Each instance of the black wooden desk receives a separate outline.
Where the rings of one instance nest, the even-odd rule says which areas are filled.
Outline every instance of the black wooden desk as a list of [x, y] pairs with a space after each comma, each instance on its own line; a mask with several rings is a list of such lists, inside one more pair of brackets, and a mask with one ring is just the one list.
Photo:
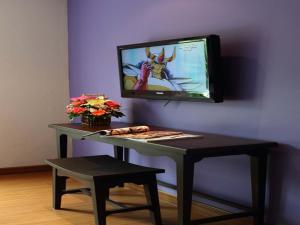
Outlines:
[[[97, 141], [114, 145], [115, 155], [119, 160], [123, 158], [122, 150], [134, 149], [141, 154], [155, 156], [166, 156], [171, 158], [176, 162], [177, 180], [178, 225], [194, 225], [249, 216], [254, 216], [253, 225], [263, 225], [264, 215], [267, 161], [268, 148], [276, 146], [276, 143], [251, 139], [233, 137], [229, 136], [201, 133], [203, 137], [188, 139], [178, 139], [148, 142], [147, 143], [133, 140], [106, 136], [94, 135], [85, 139]], [[229, 156], [232, 155], [249, 155], [251, 162], [252, 205], [252, 207], [243, 207], [245, 210], [239, 213], [235, 213], [209, 218], [191, 221], [191, 209], [193, 185], [194, 164], [204, 158], [209, 157]], [[91, 128], [77, 124], [58, 124], [48, 125], [56, 130], [58, 157], [61, 158], [67, 157], [67, 137], [74, 139], [81, 139], [83, 135], [102, 129], [116, 128], [132, 126], [132, 124], [117, 122], [113, 122], [110, 127], [103, 127]], [[149, 127], [153, 130], [162, 130], [165, 128]], [[196, 132], [188, 132], [194, 134]], [[229, 202], [224, 200], [223, 202]]]

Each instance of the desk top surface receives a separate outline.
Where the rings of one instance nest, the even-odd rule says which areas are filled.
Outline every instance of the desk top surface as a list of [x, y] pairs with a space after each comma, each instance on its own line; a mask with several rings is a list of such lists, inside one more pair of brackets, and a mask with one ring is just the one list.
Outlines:
[[[184, 133], [197, 134], [203, 135], [202, 137], [182, 139], [161, 140], [157, 141], [153, 141], [145, 143], [141, 143], [140, 141], [126, 141], [126, 144], [135, 142], [137, 145], [152, 146], [161, 146], [161, 148], [169, 148], [174, 150], [183, 151], [184, 153], [210, 155], [226, 155], [245, 154], [260, 153], [256, 151], [268, 150], [268, 148], [277, 146], [276, 142], [237, 137], [201, 132], [195, 132], [183, 130], [173, 129], [166, 128], [148, 125], [151, 130], [162, 130], [183, 131]], [[74, 133], [83, 135], [100, 130], [126, 127], [140, 125], [142, 124], [134, 124], [119, 122], [112, 122], [110, 126], [94, 127], [88, 127], [84, 125], [74, 123], [54, 124], [49, 125], [50, 128], [53, 128], [67, 134]], [[130, 145], [125, 147], [134, 147], [134, 145]], [[116, 143], [122, 138], [114, 138], [119, 140]]]

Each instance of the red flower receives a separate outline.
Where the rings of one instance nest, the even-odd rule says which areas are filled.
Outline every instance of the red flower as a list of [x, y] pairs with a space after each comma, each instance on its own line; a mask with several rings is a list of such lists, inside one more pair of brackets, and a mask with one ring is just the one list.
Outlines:
[[105, 110], [101, 109], [98, 110], [94, 112], [91, 112], [92, 115], [97, 116], [101, 116], [105, 114], [107, 112]]
[[76, 114], [81, 114], [85, 112], [87, 110], [85, 108], [81, 107], [74, 107], [73, 109], [73, 113]]
[[105, 101], [105, 104], [110, 107], [113, 108], [119, 108], [120, 106], [118, 103], [110, 100], [106, 100], [108, 101]]

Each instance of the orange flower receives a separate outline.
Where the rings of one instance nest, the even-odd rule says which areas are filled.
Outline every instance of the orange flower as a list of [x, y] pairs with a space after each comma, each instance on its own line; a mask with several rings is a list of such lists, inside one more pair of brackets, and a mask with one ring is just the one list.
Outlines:
[[108, 101], [105, 101], [105, 104], [110, 107], [113, 108], [119, 108], [120, 106], [118, 103], [110, 100], [106, 100]]
[[91, 112], [92, 115], [97, 116], [101, 116], [105, 114], [107, 112], [104, 110], [100, 109], [94, 112]]
[[71, 103], [73, 106], [77, 107], [81, 105], [81, 104], [85, 104], [84, 103], [83, 101], [75, 101]]
[[87, 110], [85, 108], [81, 107], [74, 107], [73, 109], [73, 113], [76, 114], [81, 114], [85, 112]]

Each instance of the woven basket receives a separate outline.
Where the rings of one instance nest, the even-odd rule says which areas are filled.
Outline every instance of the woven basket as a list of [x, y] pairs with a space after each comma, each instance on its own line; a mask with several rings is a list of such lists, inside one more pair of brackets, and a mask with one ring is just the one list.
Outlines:
[[104, 118], [100, 116], [98, 117], [90, 117], [86, 115], [83, 114], [81, 118], [81, 122], [82, 124], [90, 127], [105, 126], [109, 126], [111, 122], [111, 118], [109, 117], [104, 117]]

